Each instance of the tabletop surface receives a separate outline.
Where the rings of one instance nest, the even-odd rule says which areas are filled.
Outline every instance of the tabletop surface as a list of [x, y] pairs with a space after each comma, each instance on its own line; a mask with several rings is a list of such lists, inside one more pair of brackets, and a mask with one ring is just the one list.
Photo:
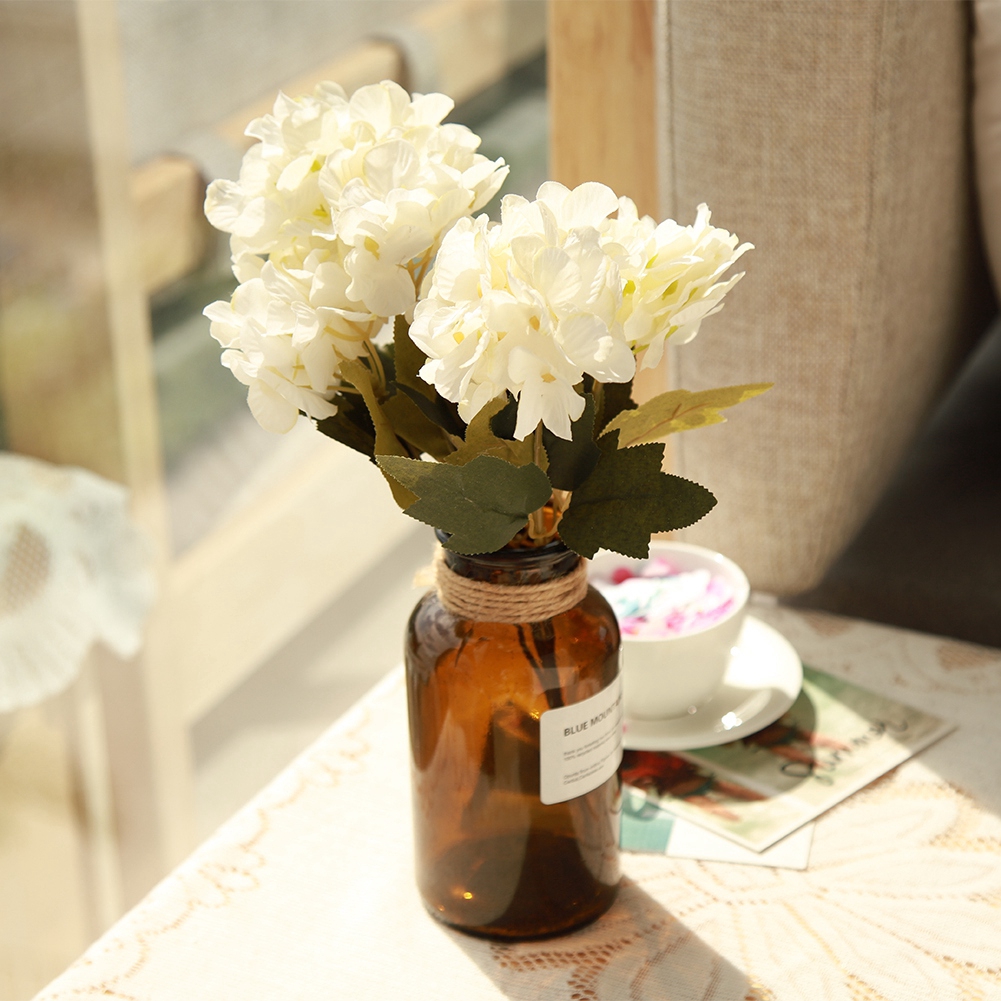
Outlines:
[[394, 671], [44, 991], [37, 999], [93, 998], [270, 1001], [325, 998], [424, 1001], [499, 999], [730, 1001], [938, 1001], [1001, 998], [1001, 651], [817, 613], [757, 607], [752, 612], [787, 635], [806, 663], [959, 723], [959, 729], [818, 819], [806, 872], [624, 853], [626, 879], [616, 905], [597, 923], [565, 937], [534, 943], [498, 944], [452, 932], [423, 912], [413, 882], [405, 696], [401, 671]]

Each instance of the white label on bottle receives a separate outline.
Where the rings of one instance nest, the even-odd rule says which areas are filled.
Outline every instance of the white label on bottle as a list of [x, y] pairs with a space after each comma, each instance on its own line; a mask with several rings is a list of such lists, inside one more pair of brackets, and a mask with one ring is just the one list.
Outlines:
[[583, 701], [567, 706], [546, 711], [540, 716], [540, 797], [543, 804], [549, 805], [567, 801], [596, 789], [615, 773], [622, 759], [622, 711], [621, 676], [600, 692]]

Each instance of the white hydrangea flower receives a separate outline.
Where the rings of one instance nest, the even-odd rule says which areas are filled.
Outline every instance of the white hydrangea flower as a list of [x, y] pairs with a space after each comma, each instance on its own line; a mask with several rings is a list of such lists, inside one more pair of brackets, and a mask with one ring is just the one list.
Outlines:
[[455, 404], [467, 423], [489, 401], [507, 389], [519, 400], [516, 438], [523, 439], [542, 422], [552, 433], [570, 439], [570, 424], [583, 412], [584, 400], [575, 389], [586, 373], [601, 383], [630, 381], [635, 372], [634, 353], [643, 353], [646, 368], [659, 362], [667, 336], [678, 335], [683, 342], [694, 337], [703, 318], [720, 308], [723, 295], [741, 275], [722, 282], [721, 275], [750, 245], [738, 247], [735, 236], [709, 225], [709, 211], [702, 205], [695, 224], [685, 228], [670, 220], [658, 225], [649, 217], [639, 218], [634, 204], [600, 183], [588, 182], [572, 190], [553, 181], [543, 184], [534, 203], [513, 194], [503, 198], [501, 223], [492, 225], [483, 217], [458, 223], [443, 240], [425, 298], [417, 307], [410, 335], [429, 358], [420, 375]]
[[466, 423], [490, 400], [508, 390], [519, 400], [515, 437], [522, 440], [542, 422], [552, 433], [569, 440], [572, 422], [581, 416], [585, 399], [574, 390], [586, 373], [602, 382], [626, 382], [634, 375], [635, 361], [615, 316], [621, 304], [621, 280], [615, 263], [601, 249], [599, 231], [593, 224], [603, 219], [603, 186], [583, 184], [569, 204], [553, 208], [540, 198], [535, 202], [509, 195], [502, 201], [502, 221], [493, 225], [484, 217], [459, 221], [442, 242], [425, 300], [418, 303], [410, 336], [429, 358], [420, 373], [444, 397], [458, 404], [459, 414]]
[[300, 410], [316, 420], [336, 414], [336, 406], [329, 401], [338, 385], [337, 371], [342, 360], [358, 357], [364, 352], [364, 344], [383, 324], [345, 294], [350, 280], [343, 267], [327, 250], [312, 250], [302, 262], [285, 261], [293, 267], [282, 267], [269, 261], [262, 266], [259, 277], [250, 278], [239, 286], [230, 302], [214, 302], [203, 311], [211, 321], [210, 333], [225, 349], [221, 359], [239, 381], [248, 386], [248, 402], [253, 415], [265, 429], [283, 434], [293, 428]]
[[349, 294], [373, 314], [386, 317], [412, 310], [416, 290], [444, 234], [456, 220], [481, 209], [497, 191], [509, 171], [501, 158], [494, 162], [476, 152], [481, 140], [463, 126], [440, 123], [454, 103], [442, 94], [410, 95], [392, 80], [360, 88], [349, 99], [336, 84], [321, 84], [311, 96], [294, 99], [279, 94], [272, 113], [252, 122], [246, 132], [260, 141], [246, 154], [238, 181], [217, 180], [209, 186], [204, 210], [214, 226], [233, 235], [234, 270], [242, 281], [254, 276], [256, 257], [306, 256], [303, 249], [339, 240], [349, 248], [343, 264], [352, 281]]
[[311, 96], [294, 99], [279, 94], [272, 113], [251, 122], [246, 133], [260, 140], [246, 153], [238, 181], [213, 181], [206, 194], [205, 211], [212, 225], [230, 234], [234, 273], [241, 284], [231, 304], [215, 303], [207, 309], [214, 335], [226, 349], [222, 360], [249, 389], [248, 401], [259, 422], [269, 430], [284, 431], [293, 427], [298, 409], [317, 419], [334, 414], [333, 396], [340, 360], [357, 357], [388, 317], [412, 311], [419, 286], [448, 227], [485, 205], [502, 184], [508, 168], [477, 153], [480, 140], [464, 126], [440, 124], [454, 104], [441, 94], [411, 96], [393, 82], [358, 89], [350, 99], [337, 84], [321, 84]]
[[652, 368], [660, 362], [667, 338], [672, 337], [681, 344], [691, 341], [697, 335], [702, 319], [722, 309], [724, 295], [744, 274], [739, 273], [725, 280], [721, 277], [741, 255], [753, 246], [748, 243], [738, 246], [738, 238], [725, 230], [710, 226], [711, 213], [705, 204], [699, 205], [695, 224], [684, 227], [669, 219], [657, 225], [650, 216], [639, 218], [635, 204], [629, 198], [620, 198], [616, 218], [608, 220], [603, 229], [603, 248], [615, 260], [624, 279], [623, 302], [619, 315], [628, 342], [636, 353], [644, 352], [643, 368]]

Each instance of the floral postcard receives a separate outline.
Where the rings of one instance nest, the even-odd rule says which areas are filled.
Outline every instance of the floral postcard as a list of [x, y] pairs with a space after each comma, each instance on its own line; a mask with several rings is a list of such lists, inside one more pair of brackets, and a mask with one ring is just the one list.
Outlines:
[[641, 790], [626, 787], [624, 791], [619, 846], [626, 851], [659, 854], [677, 858], [805, 870], [809, 860], [814, 824], [808, 823], [777, 843], [760, 852], [743, 847], [720, 835], [669, 813], [650, 800]]
[[622, 767], [623, 780], [630, 788], [644, 792], [649, 803], [760, 853], [955, 728], [953, 724], [804, 665], [804, 686], [795, 703], [779, 720], [753, 735], [724, 745], [686, 752], [625, 751]]

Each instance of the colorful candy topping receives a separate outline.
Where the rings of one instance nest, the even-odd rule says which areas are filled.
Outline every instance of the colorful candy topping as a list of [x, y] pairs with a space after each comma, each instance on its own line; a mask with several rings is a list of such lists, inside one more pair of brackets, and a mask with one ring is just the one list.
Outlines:
[[630, 566], [617, 567], [612, 573], [610, 581], [593, 582], [613, 607], [624, 635], [650, 638], [669, 638], [703, 630], [724, 618], [733, 610], [735, 601], [734, 589], [728, 580], [705, 569], [682, 571], [675, 568], [666, 560], [658, 558], [650, 561], [637, 572]]

